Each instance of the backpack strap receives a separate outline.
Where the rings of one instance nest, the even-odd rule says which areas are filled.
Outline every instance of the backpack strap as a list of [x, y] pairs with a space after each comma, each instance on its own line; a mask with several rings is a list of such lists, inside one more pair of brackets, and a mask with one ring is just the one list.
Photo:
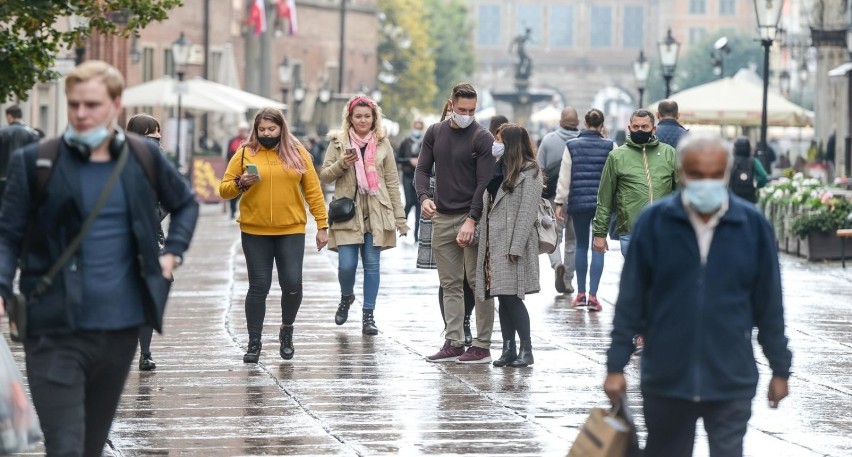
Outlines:
[[150, 146], [141, 137], [125, 132], [126, 138], [129, 143], [130, 150], [142, 167], [145, 174], [155, 192], [157, 188], [157, 179], [156, 166]]
[[34, 194], [36, 206], [41, 204], [46, 197], [47, 189], [47, 185], [53, 170], [53, 166], [58, 156], [61, 138], [56, 138], [46, 139], [39, 142], [37, 154], [35, 162], [35, 190]]

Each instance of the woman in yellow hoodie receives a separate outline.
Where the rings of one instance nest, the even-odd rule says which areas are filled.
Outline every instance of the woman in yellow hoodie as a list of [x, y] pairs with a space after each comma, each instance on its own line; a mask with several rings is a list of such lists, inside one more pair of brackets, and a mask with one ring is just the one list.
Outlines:
[[279, 332], [280, 356], [287, 361], [295, 355], [292, 340], [294, 322], [302, 300], [302, 271], [307, 217], [305, 207], [306, 201], [317, 224], [316, 246], [319, 251], [328, 244], [327, 213], [318, 177], [309, 154], [291, 134], [280, 110], [273, 108], [264, 108], [257, 113], [250, 136], [231, 159], [219, 188], [220, 197], [230, 199], [241, 195], [239, 219], [242, 245], [248, 270], [249, 288], [245, 303], [249, 340], [248, 349], [243, 359], [245, 363], [258, 363], [262, 345], [261, 337], [266, 307], [266, 298], [271, 287], [273, 259], [277, 267], [279, 283], [282, 289], [282, 324]]
[[375, 102], [366, 97], [360, 96], [351, 100], [344, 109], [342, 129], [331, 134], [320, 176], [323, 183], [335, 183], [334, 199], [345, 197], [355, 200], [355, 216], [347, 221], [335, 222], [331, 227], [329, 249], [339, 252], [338, 276], [342, 297], [335, 316], [336, 325], [342, 325], [347, 321], [349, 308], [354, 301], [354, 287], [359, 254], [362, 260], [364, 269], [362, 316], [362, 334], [375, 336], [378, 332], [373, 315], [379, 286], [380, 266], [380, 251], [396, 246], [396, 231], [404, 235], [409, 230], [400, 196], [398, 173], [394, 153], [381, 122], [381, 110]]

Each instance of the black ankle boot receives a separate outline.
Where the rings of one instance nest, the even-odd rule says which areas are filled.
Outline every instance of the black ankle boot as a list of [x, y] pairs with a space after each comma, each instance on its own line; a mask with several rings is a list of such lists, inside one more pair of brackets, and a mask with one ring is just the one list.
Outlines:
[[335, 315], [335, 321], [336, 325], [343, 325], [347, 321], [348, 317], [349, 309], [351, 305], [355, 299], [355, 295], [343, 295], [342, 297]]
[[373, 310], [363, 310], [362, 333], [366, 335], [378, 335], [378, 329], [375, 324]]
[[534, 364], [534, 360], [531, 345], [531, 340], [521, 340], [520, 345], [519, 351], [517, 357], [514, 361], [509, 364], [510, 367], [526, 367]]
[[143, 371], [151, 371], [155, 369], [156, 365], [153, 360], [150, 352], [144, 353], [144, 352], [140, 354], [139, 363], [139, 369]]
[[464, 345], [468, 347], [472, 345], [472, 337], [470, 323], [470, 315], [466, 314], [464, 318], [463, 328], [464, 332]]
[[503, 367], [507, 366], [515, 360], [517, 355], [516, 343], [514, 339], [510, 341], [503, 341], [503, 350], [500, 358], [493, 362], [493, 366], [498, 367]]
[[244, 363], [258, 363], [261, 350], [262, 346], [260, 339], [255, 339], [257, 340], [250, 339], [248, 344], [248, 348], [243, 358]]
[[285, 325], [281, 324], [279, 335], [280, 347], [280, 356], [285, 360], [289, 360], [293, 358], [294, 354], [293, 339], [292, 341], [293, 333], [293, 325]]

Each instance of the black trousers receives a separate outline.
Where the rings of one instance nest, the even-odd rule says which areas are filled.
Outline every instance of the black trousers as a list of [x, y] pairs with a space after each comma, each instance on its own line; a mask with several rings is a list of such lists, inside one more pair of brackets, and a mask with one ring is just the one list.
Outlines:
[[271, 286], [273, 260], [277, 269], [279, 284], [282, 290], [281, 306], [283, 324], [293, 325], [302, 300], [302, 272], [305, 244], [305, 234], [272, 236], [253, 235], [242, 233], [242, 245], [247, 264], [249, 285], [245, 303], [247, 327], [251, 339], [261, 339], [266, 307], [266, 299]]
[[137, 347], [138, 327], [119, 331], [105, 331], [79, 332], [69, 335], [32, 337], [25, 342], [25, 350], [27, 375], [34, 403], [45, 439], [46, 456], [51, 457], [100, 457]]
[[752, 398], [723, 401], [694, 402], [687, 400], [644, 395], [644, 415], [648, 432], [645, 455], [657, 457], [690, 457], [693, 451], [697, 418], [702, 417], [708, 438], [711, 457], [741, 457], [743, 453], [743, 441], [751, 411]]
[[421, 207], [414, 185], [414, 175], [403, 174], [402, 178], [402, 182], [405, 198], [405, 203], [404, 212], [407, 219], [409, 213], [413, 208], [415, 211], [415, 216], [414, 239], [416, 242], [419, 238], [419, 231]]

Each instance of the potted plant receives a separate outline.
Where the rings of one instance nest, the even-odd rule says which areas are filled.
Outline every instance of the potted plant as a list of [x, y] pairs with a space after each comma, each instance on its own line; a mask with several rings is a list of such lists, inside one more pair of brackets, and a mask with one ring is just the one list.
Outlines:
[[828, 188], [820, 191], [815, 191], [813, 195], [804, 202], [802, 211], [792, 218], [791, 230], [794, 235], [805, 241], [800, 247], [800, 254], [811, 260], [836, 259], [840, 257], [840, 241], [836, 234], [837, 229], [852, 228], [852, 201], [845, 197], [834, 195]]

